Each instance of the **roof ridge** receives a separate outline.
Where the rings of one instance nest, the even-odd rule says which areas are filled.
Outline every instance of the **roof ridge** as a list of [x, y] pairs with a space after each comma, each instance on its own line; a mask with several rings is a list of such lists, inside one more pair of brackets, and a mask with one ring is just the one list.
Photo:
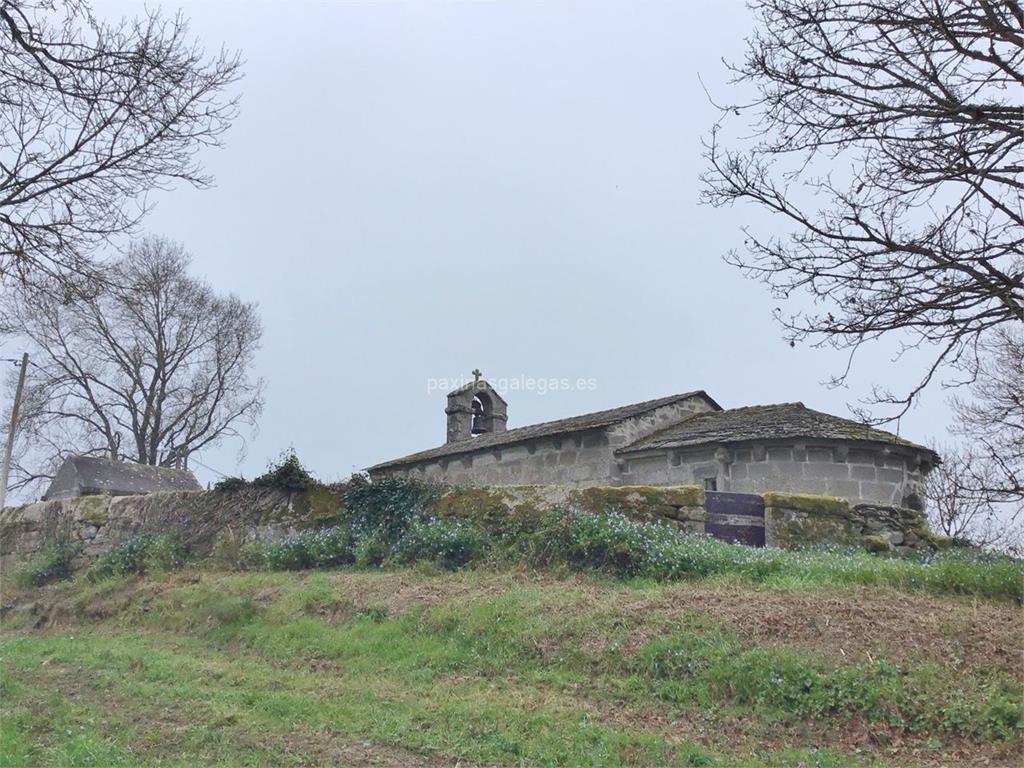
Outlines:
[[788, 401], [790, 402], [757, 404], [742, 406], [738, 406], [720, 411], [721, 412], [727, 412], [747, 410], [762, 408], [774, 408], [792, 406], [798, 406], [810, 410], [815, 410], [809, 408], [801, 401]]
[[518, 430], [542, 427], [560, 422], [593, 417], [629, 408], [638, 408], [645, 405], [636, 413], [642, 413], [646, 411], [675, 401], [702, 394], [711, 399], [702, 389], [693, 391], [646, 400], [568, 417], [530, 424], [508, 429], [503, 433], [497, 434], [507, 434]]

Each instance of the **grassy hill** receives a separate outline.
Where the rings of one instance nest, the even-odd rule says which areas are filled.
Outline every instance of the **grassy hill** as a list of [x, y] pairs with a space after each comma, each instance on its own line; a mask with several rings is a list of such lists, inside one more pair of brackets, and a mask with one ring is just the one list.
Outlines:
[[384, 765], [678, 765], [683, 766], [1020, 765], [1023, 620], [1019, 601], [996, 590], [941, 589], [915, 578], [868, 584], [821, 578], [756, 579], [740, 572], [659, 582], [551, 567], [479, 565], [451, 573], [423, 563], [404, 568], [235, 572], [205, 568], [146, 576], [117, 576], [14, 589], [6, 579], [0, 653], [0, 762], [5, 766]]

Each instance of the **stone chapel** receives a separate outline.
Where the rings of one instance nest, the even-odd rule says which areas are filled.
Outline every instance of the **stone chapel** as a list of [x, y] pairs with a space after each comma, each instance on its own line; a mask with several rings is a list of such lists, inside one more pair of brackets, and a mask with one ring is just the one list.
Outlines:
[[798, 402], [724, 409], [702, 389], [558, 420], [508, 429], [508, 403], [486, 380], [479, 378], [447, 394], [445, 444], [369, 467], [371, 479], [399, 476], [456, 485], [487, 486], [520, 485], [561, 485], [573, 487], [642, 485], [667, 486], [698, 484], [709, 490], [758, 494], [771, 491], [819, 494], [844, 498], [852, 504], [880, 504], [922, 509], [924, 477], [940, 459], [933, 450], [881, 429], [811, 409]]

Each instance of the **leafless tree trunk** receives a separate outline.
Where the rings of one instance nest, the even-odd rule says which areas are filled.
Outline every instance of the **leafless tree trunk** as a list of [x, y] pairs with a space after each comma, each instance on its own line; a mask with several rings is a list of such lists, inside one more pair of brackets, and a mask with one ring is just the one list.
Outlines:
[[86, 3], [73, 0], [0, 0], [0, 279], [51, 285], [54, 276], [62, 283], [89, 273], [92, 254], [113, 236], [132, 231], [147, 209], [145, 193], [180, 180], [202, 187], [210, 183], [195, 157], [201, 146], [216, 145], [236, 114], [236, 100], [224, 93], [241, 75], [238, 56], [222, 52], [210, 58], [190, 38], [183, 17], [165, 18], [153, 10], [141, 19], [110, 24], [93, 17]]
[[[704, 200], [716, 206], [747, 201], [772, 213], [785, 228], [781, 237], [746, 231], [746, 250], [726, 257], [749, 275], [764, 281], [778, 298], [810, 297], [812, 304], [776, 312], [791, 342], [806, 340], [855, 351], [864, 343], [894, 334], [904, 346], [931, 351], [917, 384], [908, 392], [874, 391], [874, 405], [889, 404], [879, 421], [899, 416], [936, 376], [973, 376], [979, 368], [983, 341], [996, 329], [1024, 325], [1024, 12], [1017, 0], [905, 0], [901, 2], [866, 2], [858, 0], [755, 0], [750, 4], [758, 23], [744, 62], [733, 67], [736, 80], [756, 93], [751, 104], [724, 108], [723, 117], [707, 141]], [[725, 139], [736, 115], [742, 117], [749, 139]]]
[[69, 301], [56, 300], [51, 291], [20, 292], [9, 297], [6, 309], [13, 331], [28, 342], [35, 365], [30, 367], [21, 430], [30, 448], [20, 458], [21, 481], [49, 474], [67, 453], [89, 453], [128, 458], [144, 464], [167, 465], [228, 437], [239, 436], [238, 427], [254, 425], [262, 407], [263, 382], [250, 380], [249, 371], [263, 331], [255, 306], [232, 296], [217, 296], [208, 285], [188, 275], [189, 257], [178, 244], [151, 237], [135, 244], [124, 257], [112, 263], [106, 275]]

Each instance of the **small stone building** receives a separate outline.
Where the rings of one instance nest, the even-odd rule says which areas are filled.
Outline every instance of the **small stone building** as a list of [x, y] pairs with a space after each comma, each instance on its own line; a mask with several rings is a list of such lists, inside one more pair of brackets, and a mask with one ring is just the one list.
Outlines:
[[792, 403], [724, 409], [704, 391], [690, 392], [536, 425], [507, 429], [507, 402], [483, 379], [450, 392], [447, 407], [447, 440], [444, 445], [373, 466], [368, 470], [372, 478], [399, 476], [458, 485], [489, 486], [531, 485], [600, 486], [670, 486], [698, 484], [709, 490], [752, 493], [783, 492], [822, 494], [846, 499], [852, 504], [885, 504], [921, 509], [924, 477], [939, 459], [932, 450], [878, 429]]
[[63, 463], [43, 496], [44, 501], [102, 494], [117, 496], [137, 495], [160, 491], [193, 491], [202, 489], [192, 473], [186, 470], [140, 464], [127, 461], [115, 461], [107, 458], [80, 456], [72, 456]]

